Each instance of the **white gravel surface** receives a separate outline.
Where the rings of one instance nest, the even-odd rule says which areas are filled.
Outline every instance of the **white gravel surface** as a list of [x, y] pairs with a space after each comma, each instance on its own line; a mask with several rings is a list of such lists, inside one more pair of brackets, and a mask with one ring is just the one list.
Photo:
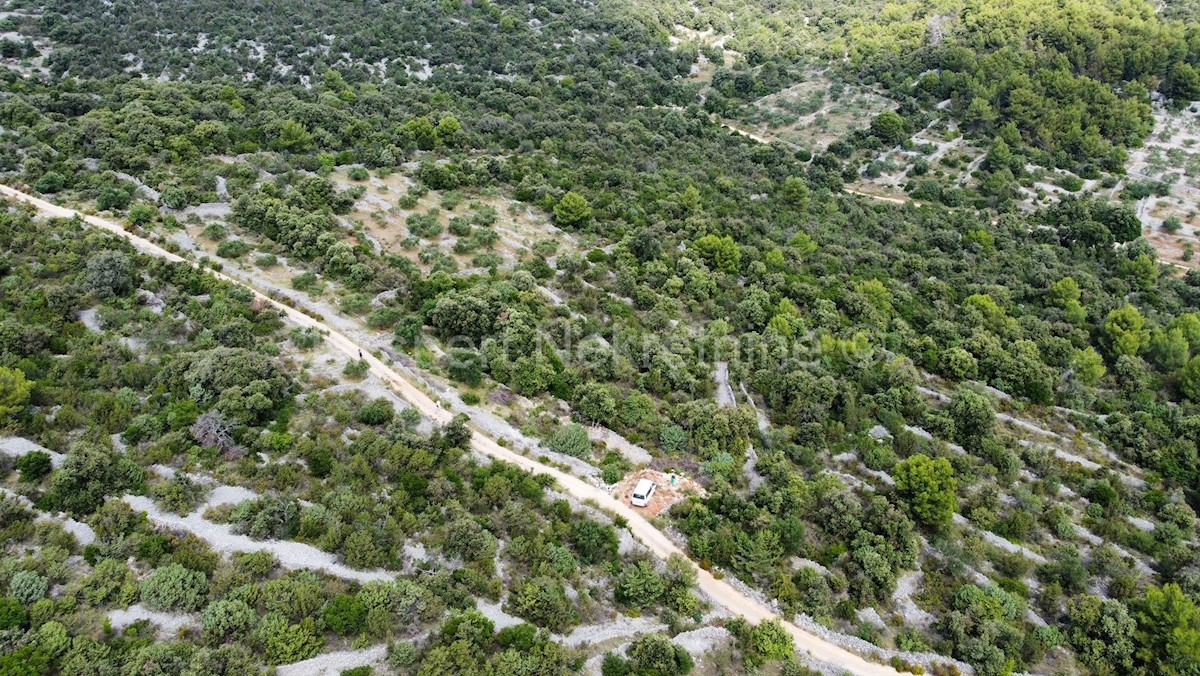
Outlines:
[[85, 547], [95, 542], [96, 538], [95, 532], [89, 525], [75, 520], [63, 514], [56, 516], [45, 514], [40, 514], [36, 519], [40, 521], [52, 521], [57, 523], [65, 530], [75, 536], [79, 545]]
[[116, 176], [121, 179], [135, 184], [139, 190], [149, 197], [153, 201], [158, 202], [161, 193], [157, 190], [148, 186], [138, 178], [129, 174], [122, 172], [115, 172]]
[[874, 607], [868, 607], [859, 610], [856, 615], [859, 622], [863, 622], [868, 623], [880, 628], [886, 627], [886, 625], [879, 613]]
[[589, 425], [587, 428], [589, 439], [593, 441], [603, 441], [607, 447], [620, 453], [627, 461], [636, 466], [649, 464], [653, 458], [650, 452], [640, 446], [629, 441], [624, 437], [605, 427], [597, 425]]
[[[225, 202], [212, 202], [210, 203], [203, 203], [187, 207], [180, 213], [187, 215], [194, 215], [202, 219], [225, 219], [232, 214], [232, 204]], [[163, 207], [164, 212], [169, 210]]]
[[178, 637], [181, 630], [188, 627], [200, 627], [199, 616], [194, 614], [153, 611], [139, 604], [135, 604], [128, 608], [109, 611], [108, 617], [113, 629], [118, 632], [135, 623], [142, 620], [148, 620], [158, 628], [157, 636], [161, 639], [170, 639]]
[[386, 659], [387, 647], [382, 644], [359, 650], [345, 650], [326, 653], [304, 661], [278, 666], [274, 672], [279, 676], [336, 676], [346, 670], [361, 666], [381, 667]]
[[729, 384], [728, 363], [724, 361], [719, 361], [715, 363], [715, 369], [712, 375], [716, 385], [716, 401], [719, 406], [725, 408], [734, 408], [737, 404], [733, 390]]
[[649, 633], [661, 632], [666, 629], [666, 625], [656, 620], [645, 616], [635, 618], [622, 616], [614, 621], [596, 625], [590, 625], [577, 627], [568, 634], [559, 638], [562, 643], [570, 647], [577, 648], [585, 644], [594, 644], [617, 638], [633, 637]]
[[208, 508], [230, 504], [237, 504], [249, 500], [257, 499], [259, 495], [253, 491], [240, 486], [218, 485], [211, 490], [203, 503], [204, 508]]
[[950, 403], [951, 397], [942, 392], [918, 385], [915, 388], [918, 392], [924, 395], [937, 400], [942, 403]]
[[919, 437], [928, 441], [933, 441], [934, 439], [932, 434], [922, 428], [915, 426], [906, 424], [905, 429], [911, 433]]
[[810, 559], [799, 557], [792, 557], [791, 562], [796, 569], [803, 567], [807, 567], [816, 570], [824, 575], [828, 575], [829, 571], [827, 568], [818, 562]]
[[501, 603], [486, 601], [480, 599], [476, 599], [476, 609], [494, 623], [496, 631], [512, 626], [524, 623], [523, 619], [512, 615], [503, 610]]
[[1103, 544], [1104, 540], [1083, 526], [1078, 524], [1074, 524], [1074, 530], [1079, 537], [1095, 547]]
[[918, 606], [912, 597], [921, 587], [924, 575], [920, 570], [907, 573], [898, 578], [896, 590], [893, 594], [892, 599], [893, 603], [904, 619], [905, 623], [924, 628], [929, 627], [936, 621], [936, 617]]
[[34, 442], [22, 437], [9, 437], [0, 439], [0, 453], [13, 457], [19, 458], [31, 452], [38, 451], [48, 454], [50, 458], [52, 467], [56, 468], [60, 467], [65, 459], [65, 455], [50, 450]]
[[878, 470], [873, 470], [862, 466], [861, 471], [866, 474], [876, 478], [884, 484], [891, 486], [895, 485], [895, 481], [891, 475], [884, 471]]
[[744, 382], [740, 382], [739, 388], [744, 398], [754, 409], [760, 434], [766, 434], [770, 426], [770, 422], [767, 416], [762, 410], [758, 408], [748, 391]]
[[1129, 523], [1140, 530], [1147, 532], [1153, 532], [1156, 526], [1153, 522], [1147, 519], [1131, 515], [1127, 517]]
[[78, 320], [89, 330], [96, 333], [102, 333], [103, 329], [97, 315], [99, 311], [95, 308], [91, 308], [82, 310], [78, 313]]
[[680, 633], [673, 637], [673, 642], [686, 650], [694, 657], [698, 658], [713, 649], [724, 646], [732, 641], [732, 635], [724, 627], [704, 627], [694, 630]]
[[[935, 437], [929, 432], [921, 427], [910, 425], [905, 425], [906, 430], [919, 437], [928, 441], [935, 441]], [[966, 455], [966, 451], [962, 446], [946, 441], [942, 441], [949, 449], [960, 455]]]

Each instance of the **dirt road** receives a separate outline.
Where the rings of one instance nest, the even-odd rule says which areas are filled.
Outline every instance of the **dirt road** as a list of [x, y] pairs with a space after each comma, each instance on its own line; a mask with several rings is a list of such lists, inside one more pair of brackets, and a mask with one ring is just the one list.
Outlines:
[[[486, 456], [513, 464], [532, 473], [553, 477], [563, 491], [582, 501], [590, 500], [607, 511], [625, 517], [630, 533], [658, 557], [664, 560], [674, 554], [685, 555], [667, 536], [636, 511], [606, 492], [574, 476], [514, 452], [472, 427], [471, 449]], [[44, 215], [56, 218], [81, 218], [85, 223], [123, 237], [141, 252], [176, 262], [196, 264], [162, 248], [150, 241], [127, 231], [118, 223], [59, 206], [4, 185], [0, 185], [0, 194], [34, 206]], [[807, 653], [817, 661], [836, 666], [854, 674], [870, 675], [897, 674], [891, 667], [875, 663], [802, 629], [791, 622], [784, 621], [783, 625], [793, 637], [799, 650]], [[703, 569], [696, 568], [699, 587], [716, 603], [752, 622], [780, 619], [771, 609]], [[368, 351], [362, 352], [373, 376], [393, 387], [399, 395], [426, 417], [440, 423], [449, 422], [453, 415], [427, 394]], [[326, 342], [352, 358], [357, 358], [361, 347], [335, 328], [267, 296], [245, 282], [213, 270], [206, 270], [218, 278], [249, 289], [257, 297], [281, 311], [296, 325], [318, 329], [326, 333]]]

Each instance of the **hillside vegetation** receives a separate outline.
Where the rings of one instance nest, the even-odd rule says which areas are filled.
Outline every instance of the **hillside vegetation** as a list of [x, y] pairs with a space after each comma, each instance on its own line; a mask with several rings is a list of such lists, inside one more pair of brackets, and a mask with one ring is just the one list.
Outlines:
[[[103, 212], [138, 234], [306, 311], [395, 366], [460, 418], [437, 427], [366, 375], [368, 365], [328, 350], [320, 332], [294, 327], [242, 288], [137, 253], [92, 229], [11, 209], [0, 216], [0, 413], [3, 476], [6, 547], [0, 570], [0, 660], [41, 673], [114, 672], [239, 673], [344, 650], [382, 673], [801, 673], [815, 667], [777, 623], [750, 624], [698, 594], [691, 563], [656, 560], [611, 517], [532, 475], [469, 453], [470, 424], [532, 458], [614, 492], [649, 471], [671, 496], [654, 521], [700, 566], [775, 604], [783, 615], [899, 668], [945, 673], [1191, 673], [1200, 662], [1200, 578], [1194, 506], [1200, 473], [1200, 273], [1161, 264], [1141, 199], [1171, 193], [1169, 181], [1126, 175], [1132, 152], [1200, 97], [1200, 30], [1187, 3], [1054, 1], [591, 3], [257, 1], [8, 3], [0, 49], [0, 171], [4, 182], [65, 205]], [[869, 101], [875, 114], [851, 121], [846, 101]]]

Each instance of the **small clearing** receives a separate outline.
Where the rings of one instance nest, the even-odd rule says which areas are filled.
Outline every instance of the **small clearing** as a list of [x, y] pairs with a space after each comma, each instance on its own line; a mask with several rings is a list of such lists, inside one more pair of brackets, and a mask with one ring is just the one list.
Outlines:
[[676, 474], [671, 474], [649, 469], [643, 469], [628, 475], [617, 484], [613, 494], [624, 503], [632, 505], [632, 491], [641, 479], [649, 479], [659, 485], [647, 506], [634, 508], [648, 516], [655, 516], [665, 511], [688, 495], [693, 493], [702, 497], [707, 494], [702, 487], [694, 481]]

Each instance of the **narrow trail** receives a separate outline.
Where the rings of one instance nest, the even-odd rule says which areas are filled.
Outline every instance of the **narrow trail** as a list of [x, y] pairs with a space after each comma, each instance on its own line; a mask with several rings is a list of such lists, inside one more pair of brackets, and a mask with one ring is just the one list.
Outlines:
[[[661, 531], [631, 507], [604, 491], [572, 475], [519, 454], [502, 446], [471, 424], [471, 448], [480, 454], [510, 463], [532, 473], [552, 477], [563, 491], [582, 501], [592, 501], [600, 507], [625, 519], [631, 534], [663, 561], [676, 554], [687, 558], [685, 553]], [[781, 617], [767, 606], [695, 565], [698, 587], [716, 603], [754, 623], [779, 619], [795, 641], [797, 649], [809, 655], [813, 660], [838, 667], [850, 673], [868, 676], [898, 673], [895, 669], [869, 660], [822, 638]], [[370, 374], [391, 387], [423, 415], [437, 423], [449, 423], [453, 414], [369, 351], [362, 351], [359, 345], [337, 329], [298, 310], [275, 300], [244, 281], [211, 269], [204, 270], [220, 280], [249, 289], [257, 298], [284, 313], [286, 317], [301, 328], [313, 328], [325, 332], [327, 343], [353, 359], [362, 354], [369, 367]], [[127, 231], [118, 223], [56, 205], [5, 185], [0, 185], [0, 194], [31, 205], [48, 217], [70, 219], [78, 218], [88, 224], [124, 238], [137, 250], [166, 260], [196, 266], [194, 262], [166, 250], [149, 240]]]

